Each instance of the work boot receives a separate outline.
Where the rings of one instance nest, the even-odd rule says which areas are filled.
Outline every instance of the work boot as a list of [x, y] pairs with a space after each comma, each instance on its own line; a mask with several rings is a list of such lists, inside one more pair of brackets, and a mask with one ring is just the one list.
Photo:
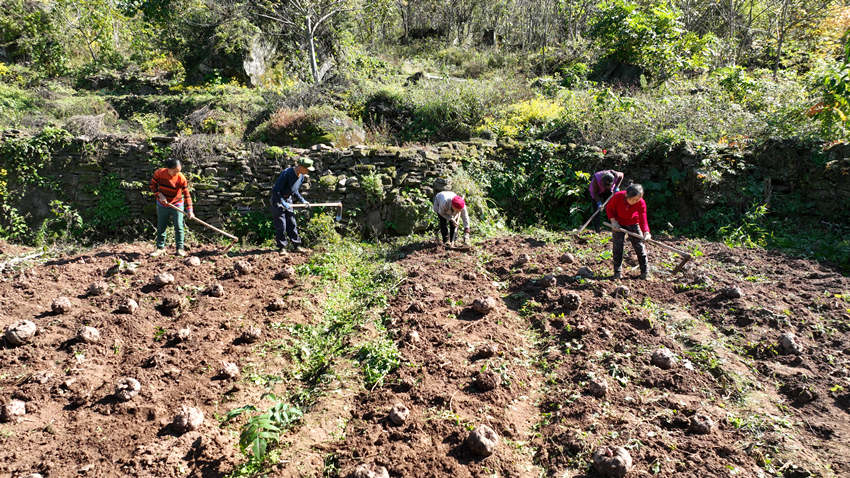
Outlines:
[[647, 280], [652, 277], [649, 271], [644, 271], [640, 274], [639, 278], [642, 280]]
[[612, 276], [612, 280], [617, 280], [621, 279], [621, 273], [619, 270], [615, 270]]
[[176, 253], [176, 255], [182, 257], [186, 257], [187, 255], [186, 251], [183, 249], [178, 249]]
[[163, 248], [157, 248], [157, 249], [149, 254], [150, 257], [157, 257], [161, 255], [165, 252], [165, 249]]

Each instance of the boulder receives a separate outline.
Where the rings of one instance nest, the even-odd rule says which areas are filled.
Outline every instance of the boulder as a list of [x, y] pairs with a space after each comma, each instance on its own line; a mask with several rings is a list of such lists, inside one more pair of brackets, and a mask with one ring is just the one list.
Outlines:
[[88, 326], [83, 326], [78, 330], [77, 335], [77, 339], [82, 342], [92, 344], [99, 342], [101, 338], [101, 334], [96, 328]]
[[15, 346], [23, 345], [30, 342], [37, 332], [37, 327], [35, 323], [29, 320], [20, 320], [8, 326], [5, 331], [5, 339], [10, 345]]
[[478, 457], [486, 457], [492, 455], [495, 451], [499, 443], [499, 436], [493, 429], [486, 425], [482, 424], [473, 430], [468, 436], [465, 441], [465, 445], [469, 452]]
[[69, 313], [72, 309], [72, 305], [70, 299], [66, 297], [58, 297], [52, 302], [51, 307], [52, 312], [57, 315]]

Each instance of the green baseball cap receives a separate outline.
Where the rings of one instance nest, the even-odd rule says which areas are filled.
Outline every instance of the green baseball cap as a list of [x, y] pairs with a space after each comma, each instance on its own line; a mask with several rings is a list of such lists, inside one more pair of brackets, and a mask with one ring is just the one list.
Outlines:
[[312, 159], [304, 157], [305, 158], [300, 158], [297, 163], [297, 165], [303, 167], [309, 171], [311, 172], [315, 171], [314, 162]]

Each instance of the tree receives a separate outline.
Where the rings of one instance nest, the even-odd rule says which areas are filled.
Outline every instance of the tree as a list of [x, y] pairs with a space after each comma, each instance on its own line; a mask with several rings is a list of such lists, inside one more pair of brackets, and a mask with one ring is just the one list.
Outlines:
[[776, 44], [775, 49], [775, 57], [773, 69], [775, 76], [780, 66], [783, 48], [789, 35], [798, 29], [807, 29], [825, 17], [836, 2], [835, 0], [774, 0], [774, 10], [777, 14], [774, 18], [774, 31]]
[[303, 39], [304, 45], [314, 84], [320, 84], [332, 63], [331, 57], [327, 58], [319, 69], [317, 62], [316, 39], [324, 24], [341, 12], [348, 9], [347, 0], [259, 0], [253, 6], [255, 13], [260, 17], [277, 23], [285, 29], [291, 29], [299, 32]]

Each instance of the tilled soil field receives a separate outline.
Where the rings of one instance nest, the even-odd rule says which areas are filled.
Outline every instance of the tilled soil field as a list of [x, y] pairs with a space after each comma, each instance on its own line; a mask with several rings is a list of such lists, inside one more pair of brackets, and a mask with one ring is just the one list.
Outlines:
[[[335, 379], [322, 382], [320, 398], [305, 409], [304, 419], [280, 441], [277, 463], [266, 468], [269, 476], [514, 476], [518, 477], [707, 476], [850, 477], [850, 280], [822, 265], [766, 251], [733, 249], [713, 243], [670, 241], [696, 256], [683, 273], [671, 272], [678, 259], [650, 249], [655, 274], [650, 280], [612, 279], [607, 235], [506, 237], [482, 241], [469, 251], [448, 250], [431, 243], [409, 243], [388, 256], [407, 275], [380, 315], [399, 352], [401, 365], [371, 386], [364, 386], [354, 353], [332, 363]], [[200, 253], [191, 261], [173, 257], [147, 258], [142, 245], [114, 245], [23, 269], [0, 283], [3, 327], [19, 323], [5, 335], [0, 376], [0, 476], [224, 476], [245, 459], [238, 450], [239, 426], [218, 426], [227, 411], [292, 387], [284, 371], [307, 359], [302, 353], [271, 353], [269, 344], [287, 343], [293, 326], [316, 322], [324, 294], [303, 270], [298, 275], [290, 268], [308, 261], [308, 254], [278, 255], [255, 250], [226, 256]], [[361, 326], [366, 337], [378, 332]]]

